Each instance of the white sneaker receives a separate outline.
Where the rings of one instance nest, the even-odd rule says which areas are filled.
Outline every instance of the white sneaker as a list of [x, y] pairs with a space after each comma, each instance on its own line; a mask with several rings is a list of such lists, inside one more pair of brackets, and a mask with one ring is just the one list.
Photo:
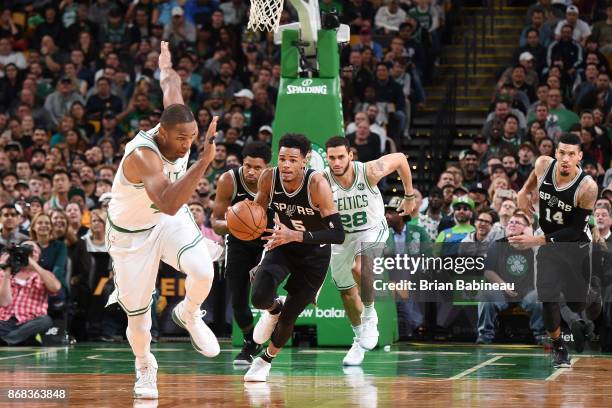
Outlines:
[[378, 329], [377, 328], [378, 320], [375, 310], [373, 315], [367, 318], [362, 318], [362, 328], [359, 339], [359, 342], [362, 347], [367, 350], [372, 350], [377, 346], [379, 335]]
[[157, 372], [158, 366], [155, 357], [150, 353], [146, 362], [141, 364], [135, 363], [136, 377], [136, 382], [134, 386], [134, 398], [151, 399], [158, 399], [157, 380]]
[[351, 348], [346, 355], [343, 360], [343, 365], [348, 366], [359, 366], [363, 361], [366, 350], [360, 345], [358, 338], [355, 338]]
[[250, 406], [256, 407], [260, 407], [269, 406], [271, 403], [271, 391], [270, 387], [267, 382], [244, 382], [244, 389], [249, 399]]
[[[260, 318], [254, 328], [253, 335], [253, 340], [258, 344], [263, 344], [269, 340], [276, 326], [282, 311], [282, 309], [280, 313], [273, 315], [266, 310], [262, 314]], [[283, 305], [286, 297], [282, 296], [278, 298], [282, 306]]]
[[184, 328], [189, 332], [192, 344], [197, 351], [207, 357], [216, 357], [220, 352], [220, 347], [216, 337], [210, 328], [206, 325], [202, 319], [206, 311], [199, 310], [191, 315], [185, 312], [184, 299], [173, 309], [172, 316], [173, 321], [180, 327]]
[[265, 361], [261, 357], [257, 357], [253, 362], [244, 377], [244, 381], [249, 382], [266, 382], [271, 368], [271, 364]]

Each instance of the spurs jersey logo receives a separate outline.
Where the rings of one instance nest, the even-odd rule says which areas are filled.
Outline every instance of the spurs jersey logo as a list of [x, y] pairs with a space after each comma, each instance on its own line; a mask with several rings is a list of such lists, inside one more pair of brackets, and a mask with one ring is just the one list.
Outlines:
[[558, 208], [562, 210], [567, 212], [572, 210], [573, 206], [562, 201], [557, 197], [545, 192], [541, 191], [540, 190], [539, 195], [540, 199], [546, 202], [548, 207], [554, 208]]
[[313, 215], [315, 214], [313, 209], [309, 207], [305, 207], [298, 205], [287, 205], [286, 203], [282, 203], [274, 202], [275, 208], [280, 212], [284, 212], [288, 217], [292, 217], [297, 212], [298, 215]]

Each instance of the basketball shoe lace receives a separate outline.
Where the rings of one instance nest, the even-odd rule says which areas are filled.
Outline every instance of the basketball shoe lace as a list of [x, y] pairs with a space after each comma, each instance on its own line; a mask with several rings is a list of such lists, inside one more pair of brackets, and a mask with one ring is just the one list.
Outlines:
[[148, 384], [153, 386], [156, 382], [156, 368], [153, 364], [149, 363], [144, 366], [137, 369], [139, 376], [138, 374], [137, 386], [143, 386]]
[[183, 313], [181, 313], [181, 316], [184, 320], [186, 324], [190, 324], [194, 323], [197, 319], [201, 319], [207, 314], [206, 310], [199, 309], [197, 310], [193, 313], [189, 314], [183, 306]]

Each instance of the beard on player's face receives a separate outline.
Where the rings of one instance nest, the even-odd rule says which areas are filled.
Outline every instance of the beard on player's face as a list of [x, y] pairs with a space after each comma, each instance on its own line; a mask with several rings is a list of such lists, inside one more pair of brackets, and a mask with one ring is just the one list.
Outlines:
[[337, 169], [332, 168], [332, 173], [333, 171], [334, 176], [340, 176], [338, 177], [344, 176], [349, 169], [351, 163], [350, 160], [349, 160], [343, 168], [339, 171], [335, 170]]

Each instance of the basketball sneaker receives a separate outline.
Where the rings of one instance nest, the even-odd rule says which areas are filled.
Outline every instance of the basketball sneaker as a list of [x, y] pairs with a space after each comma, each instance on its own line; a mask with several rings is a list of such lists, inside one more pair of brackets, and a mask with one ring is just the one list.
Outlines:
[[263, 346], [253, 341], [248, 340], [244, 340], [244, 345], [240, 352], [234, 359], [233, 364], [236, 365], [251, 365], [255, 356], [256, 356], [263, 350]]
[[150, 352], [146, 361], [139, 364], [138, 359], [135, 364], [136, 378], [136, 382], [134, 386], [134, 398], [149, 399], [158, 399], [157, 380], [157, 372], [158, 366], [155, 358]]
[[571, 368], [571, 362], [568, 350], [566, 345], [563, 339], [560, 337], [553, 341], [552, 355], [553, 361], [553, 366], [556, 368]]
[[363, 361], [366, 350], [361, 346], [358, 338], [354, 338], [352, 346], [346, 355], [343, 360], [343, 366], [359, 366]]
[[379, 335], [378, 328], [377, 330], [378, 319], [375, 308], [372, 311], [372, 315], [368, 317], [362, 317], [362, 329], [359, 338], [359, 343], [361, 347], [367, 350], [372, 350], [377, 346]]
[[[266, 309], [262, 314], [259, 320], [254, 328], [253, 334], [253, 338], [255, 342], [261, 345], [262, 344], [269, 340], [277, 324], [282, 311], [276, 314], [272, 315]], [[280, 296], [278, 300], [281, 306], [284, 304], [286, 296]]]
[[251, 366], [247, 372], [244, 377], [244, 382], [266, 382], [271, 368], [271, 363], [264, 361], [261, 357], [257, 357], [253, 362]]
[[216, 337], [210, 328], [206, 325], [202, 319], [206, 311], [198, 310], [192, 314], [187, 313], [185, 309], [183, 300], [172, 310], [172, 318], [175, 323], [189, 332], [190, 336], [191, 342], [195, 349], [206, 357], [216, 357], [220, 352], [220, 347]]

